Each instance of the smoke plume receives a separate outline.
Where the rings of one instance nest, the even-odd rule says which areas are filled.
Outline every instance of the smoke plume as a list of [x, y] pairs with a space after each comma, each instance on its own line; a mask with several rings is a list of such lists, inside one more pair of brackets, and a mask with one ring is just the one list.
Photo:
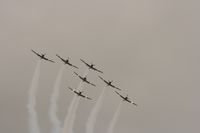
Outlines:
[[39, 83], [40, 69], [41, 61], [38, 61], [35, 70], [31, 84], [28, 94], [28, 106], [27, 104], [29, 119], [29, 127], [30, 133], [40, 133], [39, 125], [38, 122], [37, 113], [35, 109], [36, 103], [36, 96], [35, 96], [37, 92]]
[[122, 101], [121, 101], [118, 106], [113, 118], [110, 123], [108, 128], [107, 133], [114, 133], [114, 130], [116, 123], [118, 120], [120, 114], [122, 103]]
[[[68, 110], [64, 123], [63, 132], [61, 133], [73, 133], [73, 126], [74, 120], [76, 117], [76, 113], [77, 107], [79, 103], [79, 96], [78, 98], [75, 94], [72, 100], [68, 109]], [[79, 84], [79, 85], [76, 90], [77, 91], [82, 91], [83, 89], [83, 84], [82, 80]], [[88, 69], [84, 72], [84, 76], [88, 76], [87, 75], [89, 71], [89, 69]]]
[[106, 87], [104, 87], [104, 88], [96, 103], [91, 112], [88, 119], [86, 126], [86, 133], [94, 133], [95, 124], [97, 119], [97, 115], [99, 114], [100, 108], [102, 105], [103, 97], [105, 93], [106, 89]]
[[52, 133], [61, 133], [61, 123], [57, 116], [57, 101], [59, 97], [59, 93], [61, 92], [59, 92], [61, 81], [62, 76], [64, 69], [64, 64], [60, 69], [57, 76], [54, 86], [54, 89], [52, 95], [50, 99], [50, 108], [49, 113], [50, 119], [53, 125]]

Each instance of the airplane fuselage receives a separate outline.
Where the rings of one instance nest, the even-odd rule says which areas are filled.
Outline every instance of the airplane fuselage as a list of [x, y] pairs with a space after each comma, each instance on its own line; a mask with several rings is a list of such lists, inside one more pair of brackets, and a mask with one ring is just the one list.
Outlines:
[[107, 85], [109, 86], [113, 85], [111, 83], [113, 82], [108, 82]]
[[43, 55], [39, 55], [40, 58], [45, 60], [45, 54], [41, 54]]
[[89, 69], [94, 69], [94, 65], [88, 65]]
[[121, 97], [123, 100], [124, 101], [128, 101], [128, 97], [125, 97], [121, 96]]
[[85, 78], [84, 76], [83, 81], [86, 82], [87, 80], [86, 76]]
[[80, 79], [84, 82], [88, 81], [87, 80], [87, 79], [88, 78], [79, 76]]
[[83, 97], [82, 92], [75, 92], [77, 95]]
[[81, 94], [81, 92], [74, 91], [74, 93], [75, 93], [80, 96]]
[[69, 60], [67, 60], [66, 59], [65, 64], [69, 64]]

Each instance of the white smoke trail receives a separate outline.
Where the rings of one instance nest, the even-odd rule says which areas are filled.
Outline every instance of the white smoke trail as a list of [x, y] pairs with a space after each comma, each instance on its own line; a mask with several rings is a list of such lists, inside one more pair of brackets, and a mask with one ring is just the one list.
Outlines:
[[[80, 97], [75, 97], [76, 99], [74, 104], [73, 109], [69, 123], [69, 131], [72, 133], [73, 133], [73, 127], [76, 117], [76, 113], [78, 109], [78, 106], [80, 101]], [[83, 81], [81, 85], [82, 86], [80, 86], [76, 89], [79, 91], [83, 91], [84, 87], [83, 86]], [[87, 76], [87, 75], [89, 71], [89, 69], [87, 69], [84, 74], [84, 77]]]
[[[74, 123], [70, 121], [72, 120], [73, 122], [72, 117], [73, 113], [76, 112], [75, 107], [76, 105], [77, 107], [79, 100], [79, 96], [78, 98], [75, 94], [72, 100], [68, 109], [67, 115], [64, 122], [63, 132], [61, 133], [73, 133], [73, 124], [70, 123]], [[76, 90], [78, 91], [82, 91], [83, 87], [82, 88], [83, 83], [82, 80], [79, 84], [79, 85]], [[85, 76], [88, 74], [89, 70], [88, 68], [84, 73], [84, 77]], [[73, 120], [75, 118], [74, 116]]]
[[69, 124], [68, 128], [70, 133], [74, 133], [73, 128], [74, 123], [76, 116], [76, 112], [73, 111], [77, 110], [79, 101], [80, 99], [80, 97], [76, 97], [75, 103], [74, 104], [73, 109], [69, 123]]
[[31, 84], [28, 94], [28, 106], [27, 104], [29, 119], [29, 127], [30, 133], [40, 133], [40, 131], [38, 123], [37, 113], [35, 109], [36, 102], [36, 98], [35, 94], [36, 95], [39, 83], [40, 69], [41, 61], [38, 61], [35, 70]]
[[76, 97], [74, 96], [72, 100], [68, 109], [68, 112], [64, 122], [64, 125], [62, 133], [71, 133], [68, 129], [70, 117], [71, 113], [72, 115], [73, 107], [76, 101]]
[[95, 124], [97, 119], [97, 116], [100, 110], [101, 105], [102, 107], [103, 97], [104, 95], [106, 90], [106, 86], [105, 86], [95, 105], [92, 110], [89, 116], [86, 126], [86, 133], [94, 133]]
[[[63, 133], [68, 133], [66, 132], [73, 133], [73, 129], [69, 127], [71, 126], [70, 125], [72, 117], [72, 116], [74, 113], [74, 109], [76, 105], [77, 101], [79, 98], [79, 96], [78, 98], [75, 94], [74, 96], [71, 103], [70, 104], [66, 118], [66, 119], [64, 123]], [[82, 84], [82, 83], [81, 81], [78, 88], [81, 88]]]
[[60, 69], [57, 76], [54, 86], [54, 88], [50, 101], [50, 108], [49, 113], [50, 119], [53, 125], [52, 133], [61, 133], [61, 123], [58, 118], [56, 112], [57, 114], [57, 101], [59, 96], [59, 92], [61, 80], [64, 69], [65, 66], [63, 65]]
[[76, 114], [78, 107], [80, 99], [80, 97], [75, 97], [76, 99], [74, 104], [73, 109], [69, 123], [69, 129], [70, 133], [71, 133], [75, 132], [73, 130], [73, 126], [76, 118]]
[[110, 123], [108, 128], [107, 133], [114, 133], [114, 130], [116, 123], [118, 120], [120, 114], [122, 103], [122, 101], [121, 101], [118, 106], [113, 118]]

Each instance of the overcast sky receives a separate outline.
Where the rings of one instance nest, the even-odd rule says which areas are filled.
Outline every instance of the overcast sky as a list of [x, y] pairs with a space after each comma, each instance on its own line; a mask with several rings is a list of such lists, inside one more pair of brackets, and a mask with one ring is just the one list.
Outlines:
[[[0, 0], [0, 59], [1, 63], [0, 68], [0, 132], [5, 133], [27, 133], [28, 129], [27, 110], [26, 106], [27, 102], [27, 94], [38, 58], [31, 53], [30, 49], [46, 53], [48, 57], [56, 61], [56, 64], [46, 62], [42, 62], [39, 89], [37, 96], [37, 109], [42, 133], [49, 133], [51, 128], [48, 115], [49, 102], [49, 98], [53, 89], [53, 85], [57, 74], [62, 64], [55, 56], [57, 53], [64, 57], [70, 57], [72, 62], [80, 67], [78, 73], [82, 74], [86, 68], [79, 60], [81, 58], [96, 64], [98, 68], [104, 71], [103, 78], [113, 80], [115, 85], [123, 89], [122, 95], [130, 94], [128, 96], [140, 106], [136, 107], [124, 102], [116, 129], [116, 133], [194, 133], [199, 133], [200, 129], [199, 125], [200, 121], [200, 95], [200, 69], [200, 38], [199, 40], [200, 30], [199, 1], [191, 0], [102, 0], [11, 0]], [[81, 100], [81, 104], [75, 124], [75, 129], [76, 133], [82, 133], [85, 129], [86, 120], [104, 85], [97, 77], [97, 73], [90, 72], [88, 78], [90, 81], [98, 85], [96, 89], [85, 84], [85, 93], [96, 100], [93, 101]], [[70, 102], [74, 94], [64, 89], [68, 86], [75, 88], [80, 81], [77, 77], [72, 74], [73, 69], [66, 66], [62, 80], [62, 84], [60, 89], [62, 93], [59, 100], [59, 119], [63, 122]], [[106, 94], [102, 109], [95, 129], [97, 133], [105, 132], [112, 117], [120, 101], [119, 97], [113, 93], [113, 90], [108, 88]]]

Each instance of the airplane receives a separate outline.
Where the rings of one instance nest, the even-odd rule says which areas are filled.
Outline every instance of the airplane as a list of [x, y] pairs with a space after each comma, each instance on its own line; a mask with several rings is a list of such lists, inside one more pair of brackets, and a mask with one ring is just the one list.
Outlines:
[[66, 60], [61, 57], [57, 54], [56, 55], [57, 57], [66, 64], [68, 64], [68, 65], [78, 69], [78, 67], [74, 65], [73, 65], [69, 62], [69, 58], [67, 59]]
[[70, 87], [67, 88], [76, 94], [76, 95], [87, 99], [92, 100], [92, 99], [82, 94], [83, 92], [84, 91], [79, 91], [79, 92], [74, 90]]
[[123, 100], [124, 101], [128, 102], [136, 106], [137, 106], [137, 104], [129, 100], [128, 95], [125, 97], [120, 94], [116, 91], [115, 91]]
[[86, 63], [84, 60], [80, 59], [87, 67], [90, 67], [88, 68], [98, 72], [103, 73], [103, 72], [99, 70], [94, 67], [95, 65], [91, 63], [91, 64]]
[[75, 72], [73, 73], [78, 76], [82, 81], [87, 83], [95, 87], [96, 87], [96, 85], [92, 83], [91, 83], [88, 81], [86, 76], [84, 77], [81, 76]]
[[119, 90], [120, 90], [122, 89], [116, 87], [111, 83], [114, 81], [108, 81], [104, 80], [101, 76], [98, 76], [99, 78], [107, 84], [107, 86], [109, 86]]
[[44, 56], [47, 54], [40, 54], [36, 52], [33, 50], [31, 50], [31, 51], [42, 59], [48, 61], [53, 62], [51, 63], [56, 63], [54, 61], [49, 59]]

